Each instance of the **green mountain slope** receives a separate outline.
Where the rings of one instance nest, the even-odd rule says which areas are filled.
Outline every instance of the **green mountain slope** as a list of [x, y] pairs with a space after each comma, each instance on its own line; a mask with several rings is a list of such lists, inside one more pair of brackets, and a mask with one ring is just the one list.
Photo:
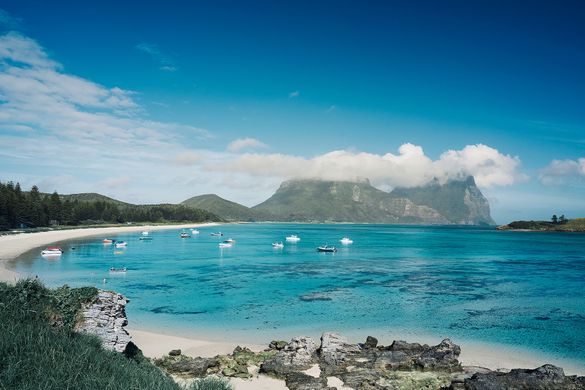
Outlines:
[[376, 189], [367, 182], [348, 182], [313, 180], [293, 180], [284, 182], [272, 197], [251, 209], [272, 214], [282, 221], [347, 222], [368, 223], [408, 223], [431, 224], [493, 224], [489, 211], [489, 205], [471, 178], [464, 181], [456, 181], [441, 185], [437, 183], [422, 187], [396, 190], [390, 193]]
[[448, 223], [446, 219], [437, 212], [426, 206], [417, 205], [407, 199], [396, 197], [386, 192], [376, 189], [367, 182], [351, 182], [308, 180], [292, 180], [284, 182], [273, 196], [264, 202], [254, 207], [253, 210], [267, 212], [284, 221], [346, 222], [369, 223]]
[[60, 197], [63, 201], [68, 200], [72, 202], [74, 201], [85, 202], [103, 202], [110, 203], [118, 205], [131, 205], [125, 202], [114, 199], [98, 193], [79, 193], [77, 194], [60, 195]]
[[242, 205], [222, 198], [214, 194], [207, 194], [193, 197], [181, 202], [181, 205], [205, 210], [214, 214], [227, 221], [257, 221], [274, 219], [267, 213], [256, 211]]

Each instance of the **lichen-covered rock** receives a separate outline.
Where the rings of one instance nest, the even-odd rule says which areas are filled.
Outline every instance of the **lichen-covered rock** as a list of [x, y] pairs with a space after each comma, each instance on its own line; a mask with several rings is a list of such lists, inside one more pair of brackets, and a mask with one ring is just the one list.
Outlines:
[[319, 356], [324, 364], [337, 366], [345, 363], [354, 356], [360, 352], [360, 348], [356, 345], [347, 343], [347, 340], [337, 333], [324, 332], [321, 338], [321, 345], [319, 349]]
[[269, 345], [269, 349], [281, 350], [285, 348], [288, 343], [286, 341], [278, 340], [273, 340]]
[[161, 359], [156, 359], [154, 364], [173, 374], [186, 377], [201, 377], [208, 374], [208, 370], [218, 366], [218, 358], [206, 358], [198, 357], [194, 358], [183, 355], [176, 356], [166, 356]]
[[303, 373], [297, 372], [292, 372], [287, 375], [285, 380], [287, 388], [291, 390], [335, 390], [327, 386], [327, 382], [326, 378], [320, 377], [316, 378], [312, 376]]
[[445, 339], [438, 345], [424, 350], [416, 360], [416, 364], [424, 370], [430, 370], [428, 369], [452, 371], [460, 370], [460, 365], [458, 358], [461, 351], [460, 347], [453, 343], [449, 339]]
[[307, 369], [317, 361], [316, 353], [318, 346], [313, 338], [302, 336], [293, 338], [283, 349], [277, 352], [274, 356], [263, 363], [260, 372], [269, 373], [282, 376], [288, 373], [302, 371]]
[[497, 372], [477, 373], [464, 381], [464, 389], [469, 390], [492, 390], [507, 389], [530, 390], [581, 390], [585, 389], [585, 377], [565, 376], [563, 369], [549, 364], [533, 369], [514, 369], [507, 373]]
[[124, 328], [128, 323], [125, 311], [125, 306], [129, 301], [123, 296], [115, 292], [100, 290], [95, 300], [88, 304], [83, 304], [81, 312], [81, 321], [74, 327], [78, 331], [96, 335], [102, 340], [102, 345], [107, 349], [112, 349], [118, 352], [124, 352], [128, 344], [132, 340], [130, 336]]

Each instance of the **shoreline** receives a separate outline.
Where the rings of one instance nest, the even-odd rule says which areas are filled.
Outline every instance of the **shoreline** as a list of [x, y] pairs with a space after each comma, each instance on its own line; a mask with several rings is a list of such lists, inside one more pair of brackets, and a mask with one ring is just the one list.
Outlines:
[[[243, 335], [237, 335], [231, 338], [227, 337], [220, 341], [201, 330], [194, 329], [192, 334], [178, 336], [169, 334], [164, 330], [153, 329], [140, 325], [134, 324], [130, 321], [127, 329], [136, 345], [142, 350], [145, 356], [152, 358], [158, 358], [174, 349], [181, 349], [183, 354], [193, 357], [213, 357], [219, 354], [231, 353], [236, 346], [247, 347], [254, 351], [260, 351], [268, 347], [273, 338], [260, 341], [258, 337], [251, 340]], [[545, 364], [552, 364], [563, 368], [566, 375], [585, 375], [585, 366], [576, 361], [565, 359], [555, 359], [540, 355], [538, 351], [501, 344], [462, 339], [450, 338], [453, 342], [461, 347], [460, 361], [462, 366], [471, 366], [487, 368], [493, 371], [501, 369], [508, 370], [516, 368], [534, 369]], [[395, 340], [402, 340], [413, 343], [436, 345], [442, 341], [443, 337], [422, 336], [412, 336], [381, 330], [370, 329], [362, 332], [338, 332], [352, 343], [364, 342], [368, 334], [377, 337], [381, 345], [389, 345]], [[298, 336], [310, 336], [318, 340], [320, 335], [309, 334], [301, 332], [285, 335], [285, 330], [279, 340], [290, 341], [291, 337]], [[323, 329], [322, 332], [335, 331], [331, 329]]]
[[[257, 339], [252, 342], [244, 336], [227, 337], [220, 341], [213, 337], [206, 337], [205, 331], [194, 329], [187, 337], [165, 334], [164, 330], [148, 328], [148, 324], [132, 324], [131, 318], [128, 330], [134, 341], [147, 357], [159, 357], [173, 349], [181, 348], [186, 355], [208, 357], [232, 352], [237, 345], [246, 346], [253, 350], [263, 350], [271, 340], [264, 340], [260, 344]], [[61, 230], [0, 236], [0, 282], [14, 282], [24, 276], [6, 267], [8, 262], [29, 251], [56, 242], [94, 236], [106, 235], [147, 230], [181, 229], [220, 225], [218, 223], [201, 223], [195, 224], [125, 226]], [[548, 362], [562, 367], [568, 375], [585, 375], [585, 367], [578, 362], [564, 359], [547, 359], [534, 351], [527, 351], [509, 346], [492, 343], [453, 339], [452, 341], [461, 346], [462, 350], [459, 360], [465, 366], [478, 366], [491, 369], [536, 368]], [[437, 344], [442, 340], [435, 337], [420, 337], [402, 336], [398, 334], [392, 334], [387, 330], [381, 331], [360, 329], [360, 332], [341, 333], [353, 342], [362, 342], [366, 339], [356, 339], [366, 331], [378, 338], [382, 344], [389, 344], [395, 339], [404, 339], [410, 342]], [[251, 381], [238, 380], [234, 383], [236, 390], [261, 389], [287, 389], [281, 383], [266, 377], [261, 377]], [[287, 341], [291, 338], [282, 336]]]
[[13, 283], [23, 276], [7, 267], [8, 263], [23, 254], [31, 250], [57, 242], [102, 235], [105, 236], [122, 233], [142, 231], [151, 231], [173, 229], [185, 229], [220, 225], [220, 223], [214, 222], [208, 223], [177, 224], [169, 225], [136, 225], [107, 227], [85, 228], [77, 228], [40, 232], [12, 234], [0, 236], [0, 282], [6, 282]]

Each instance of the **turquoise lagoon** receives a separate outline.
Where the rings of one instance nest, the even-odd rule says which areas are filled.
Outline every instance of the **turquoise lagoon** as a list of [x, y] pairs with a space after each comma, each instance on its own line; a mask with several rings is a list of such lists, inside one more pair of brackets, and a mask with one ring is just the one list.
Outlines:
[[[17, 271], [29, 275], [41, 275], [48, 285], [97, 286], [117, 290], [131, 299], [127, 312], [133, 327], [192, 337], [225, 338], [265, 343], [274, 338], [285, 338], [300, 334], [317, 335], [327, 329], [362, 338], [369, 333], [389, 339], [407, 337], [409, 341], [431, 338], [449, 337], [456, 341], [468, 340], [512, 346], [583, 365], [585, 361], [585, 234], [505, 232], [473, 227], [364, 225], [272, 224], [229, 224], [218, 227], [200, 228], [200, 234], [187, 239], [179, 239], [179, 229], [151, 232], [152, 241], [140, 241], [138, 233], [116, 235], [112, 238], [129, 242], [126, 250], [103, 245], [100, 237], [62, 243], [65, 252], [59, 260], [44, 260], [37, 250], [29, 252], [12, 264]], [[302, 240], [297, 244], [286, 244], [283, 250], [272, 249], [271, 242], [282, 241], [288, 234], [298, 234]], [[325, 243], [338, 245], [338, 253], [317, 253], [315, 247]], [[218, 249], [218, 243], [229, 236], [237, 241], [233, 248]], [[128, 267], [126, 275], [109, 275], [108, 268]], [[338, 241], [348, 235], [355, 243], [343, 248]], [[225, 233], [223, 238], [209, 236], [215, 229]]]

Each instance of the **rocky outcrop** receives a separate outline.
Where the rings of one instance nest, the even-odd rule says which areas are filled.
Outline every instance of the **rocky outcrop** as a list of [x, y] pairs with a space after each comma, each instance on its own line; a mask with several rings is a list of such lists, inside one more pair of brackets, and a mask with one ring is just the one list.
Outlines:
[[533, 369], [514, 369], [507, 373], [499, 372], [494, 372], [476, 373], [471, 378], [465, 379], [463, 385], [456, 386], [454, 383], [450, 389], [481, 390], [516, 389], [521, 390], [581, 390], [585, 389], [585, 377], [569, 376], [565, 376], [563, 369], [549, 364]]
[[278, 351], [274, 357], [264, 362], [261, 367], [261, 372], [271, 373], [282, 376], [293, 372], [297, 372], [305, 370], [311, 367], [317, 360], [316, 352], [319, 347], [315, 340], [310, 337], [303, 336], [293, 338], [282, 350]]
[[[290, 344], [261, 366], [261, 371], [284, 378], [289, 388], [300, 389], [327, 389], [327, 377], [335, 377], [341, 379], [346, 386], [357, 389], [390, 389], [405, 381], [412, 384], [412, 388], [422, 388], [420, 383], [430, 383], [436, 385], [434, 388], [449, 386], [453, 372], [461, 371], [461, 367], [458, 358], [461, 348], [447, 339], [436, 346], [432, 346], [396, 341], [388, 347], [378, 346], [375, 338], [369, 337], [364, 344], [352, 344], [337, 333], [324, 333], [321, 338], [321, 342], [318, 347], [312, 339], [306, 337], [293, 339]], [[317, 363], [321, 372], [319, 378], [314, 378], [302, 372]]]
[[80, 314], [81, 318], [80, 322], [75, 327], [76, 331], [97, 335], [101, 340], [104, 348], [114, 350], [118, 352], [124, 352], [128, 344], [132, 340], [130, 336], [124, 328], [128, 323], [125, 311], [125, 306], [130, 301], [120, 294], [113, 292], [100, 290], [96, 298], [90, 303], [82, 305], [82, 309]]
[[460, 347], [447, 339], [435, 346], [397, 341], [388, 346], [379, 346], [376, 338], [369, 336], [365, 343], [351, 344], [338, 333], [323, 333], [319, 343], [309, 337], [295, 337], [289, 343], [274, 340], [265, 351], [254, 352], [246, 348], [237, 347], [232, 354], [217, 356], [213, 358], [193, 358], [182, 355], [177, 349], [170, 352], [174, 355], [155, 360], [155, 364], [170, 373], [180, 377], [190, 378], [211, 375], [227, 377], [250, 378], [259, 372], [275, 376], [284, 380], [290, 390], [423, 390], [496, 390], [505, 389], [528, 390], [585, 390], [585, 377], [565, 376], [562, 369], [551, 365], [545, 365], [534, 370], [516, 369], [506, 373], [479, 367], [462, 367], [459, 362]]

